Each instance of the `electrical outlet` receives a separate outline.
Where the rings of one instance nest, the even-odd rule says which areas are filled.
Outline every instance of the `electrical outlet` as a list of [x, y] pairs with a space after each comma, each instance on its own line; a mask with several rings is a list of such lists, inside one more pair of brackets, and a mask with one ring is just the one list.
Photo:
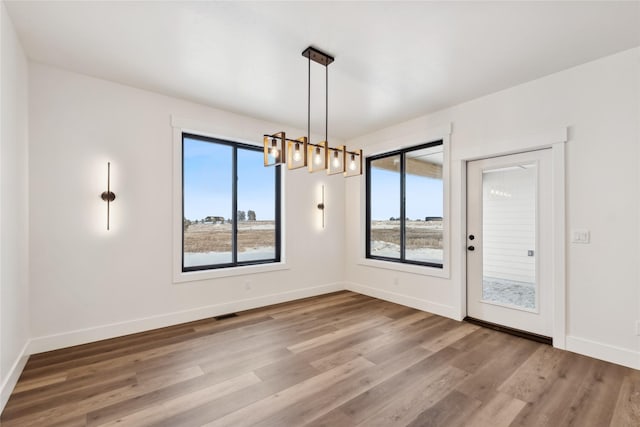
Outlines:
[[590, 243], [590, 231], [585, 229], [573, 229], [571, 235], [571, 239], [572, 243], [575, 243], [586, 244]]
[[251, 290], [252, 287], [251, 282], [250, 280], [245, 280], [244, 284], [245, 286], [245, 290], [247, 291]]
[[393, 284], [396, 286], [400, 285], [399, 284], [399, 280], [396, 276], [393, 280]]

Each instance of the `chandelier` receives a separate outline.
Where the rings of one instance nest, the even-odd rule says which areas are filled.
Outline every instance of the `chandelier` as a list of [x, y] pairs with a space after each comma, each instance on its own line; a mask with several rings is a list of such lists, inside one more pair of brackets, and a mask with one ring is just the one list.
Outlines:
[[[325, 170], [328, 175], [332, 175], [342, 173], [344, 177], [358, 176], [362, 174], [362, 150], [349, 151], [346, 146], [330, 147], [328, 141], [328, 65], [335, 61], [333, 57], [321, 51], [310, 46], [301, 53], [308, 59], [308, 100], [307, 135], [294, 139], [287, 138], [284, 131], [273, 134], [265, 134], [263, 139], [264, 145], [264, 166], [270, 166], [286, 163], [288, 169], [297, 169], [306, 167], [309, 172], [315, 172]], [[325, 140], [318, 143], [311, 143], [310, 138], [310, 126], [311, 60], [325, 67]]]

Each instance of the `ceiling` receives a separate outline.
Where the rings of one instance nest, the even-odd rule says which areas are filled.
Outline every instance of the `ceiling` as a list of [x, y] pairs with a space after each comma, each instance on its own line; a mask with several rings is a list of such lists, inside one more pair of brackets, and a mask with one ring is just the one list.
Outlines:
[[[305, 129], [307, 121], [307, 61], [300, 53], [310, 44], [336, 57], [329, 67], [329, 136], [347, 139], [627, 49], [640, 45], [640, 2], [256, 2], [126, 2], [4, 1], [28, 56], [35, 61], [243, 114]], [[312, 132], [324, 132], [324, 66], [312, 63]]]

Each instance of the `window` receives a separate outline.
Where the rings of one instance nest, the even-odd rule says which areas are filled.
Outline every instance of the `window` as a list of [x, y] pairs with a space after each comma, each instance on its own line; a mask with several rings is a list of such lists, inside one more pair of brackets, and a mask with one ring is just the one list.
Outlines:
[[366, 258], [428, 266], [439, 268], [443, 268], [443, 219], [444, 203], [443, 170], [443, 140], [370, 157], [366, 161], [366, 181], [367, 185], [366, 204]]
[[262, 148], [254, 146], [184, 133], [182, 137], [182, 214], [183, 220], [182, 243], [182, 272], [256, 264], [280, 262], [280, 166], [264, 168]]

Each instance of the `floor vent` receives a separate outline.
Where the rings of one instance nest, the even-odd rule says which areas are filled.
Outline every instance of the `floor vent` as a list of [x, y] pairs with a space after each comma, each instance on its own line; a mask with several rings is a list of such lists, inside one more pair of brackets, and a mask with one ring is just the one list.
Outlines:
[[230, 318], [237, 317], [237, 314], [235, 313], [231, 313], [227, 314], [216, 316], [213, 318], [219, 321], [220, 320], [222, 320]]

